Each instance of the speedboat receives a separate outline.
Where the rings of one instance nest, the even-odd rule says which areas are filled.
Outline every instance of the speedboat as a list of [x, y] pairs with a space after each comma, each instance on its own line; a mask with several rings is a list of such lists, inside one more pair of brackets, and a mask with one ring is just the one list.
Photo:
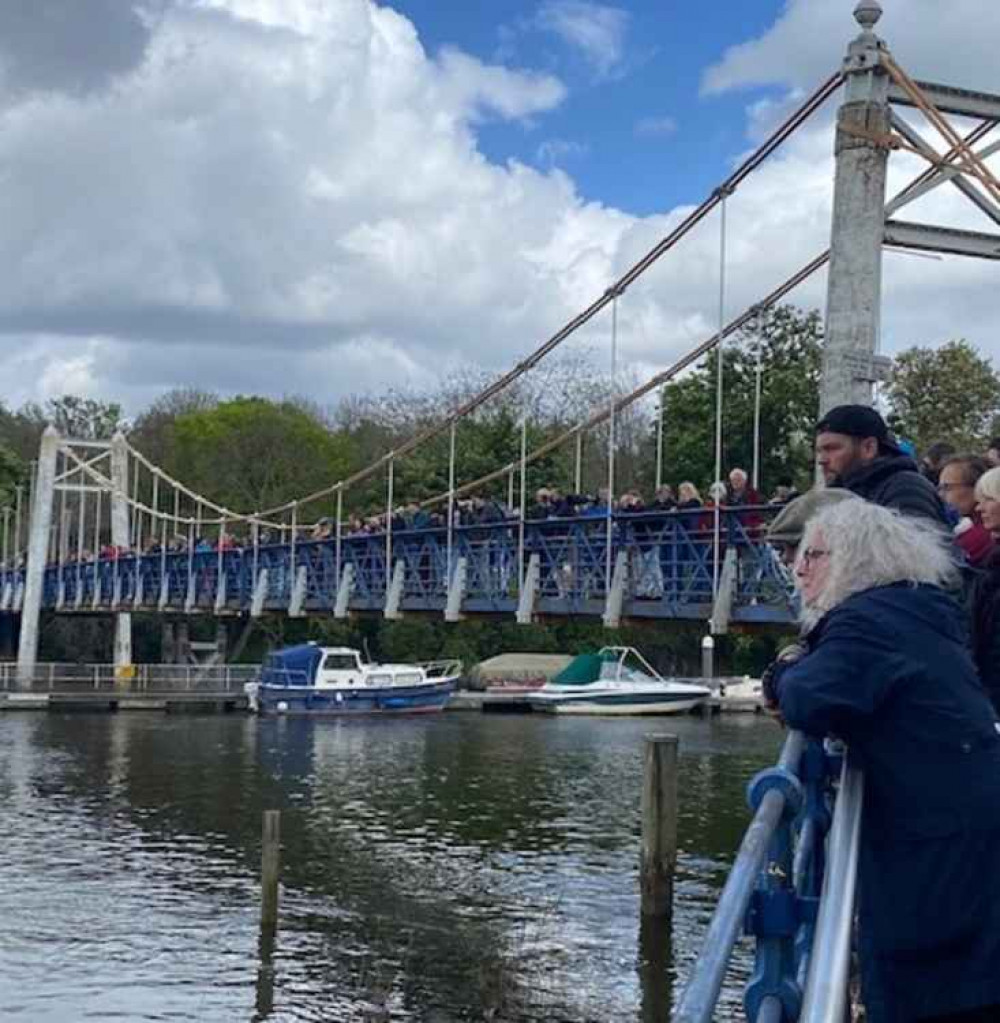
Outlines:
[[360, 651], [347, 647], [325, 647], [308, 642], [269, 653], [262, 666], [258, 680], [245, 686], [251, 709], [261, 714], [324, 715], [419, 713], [439, 711], [444, 707], [461, 674], [461, 662], [445, 661], [422, 664], [367, 664]]
[[703, 686], [666, 679], [653, 669], [636, 649], [629, 647], [605, 647], [595, 654], [580, 654], [558, 675], [540, 689], [526, 696], [533, 710], [563, 713], [603, 715], [643, 715], [680, 713], [690, 711], [711, 697], [711, 691]]

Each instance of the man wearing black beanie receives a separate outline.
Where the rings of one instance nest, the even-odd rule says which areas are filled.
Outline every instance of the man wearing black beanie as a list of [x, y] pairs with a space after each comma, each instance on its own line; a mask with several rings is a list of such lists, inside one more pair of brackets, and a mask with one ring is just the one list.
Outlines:
[[821, 418], [816, 427], [816, 451], [818, 463], [828, 486], [845, 488], [876, 504], [895, 509], [903, 513], [929, 518], [950, 529], [947, 512], [933, 484], [921, 474], [916, 463], [902, 452], [890, 434], [884, 420], [875, 409], [862, 405], [842, 405], [834, 408]]

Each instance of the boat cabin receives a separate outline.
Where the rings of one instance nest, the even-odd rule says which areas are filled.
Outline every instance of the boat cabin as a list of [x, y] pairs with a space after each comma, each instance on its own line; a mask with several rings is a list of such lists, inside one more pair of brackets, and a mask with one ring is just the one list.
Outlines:
[[260, 683], [271, 686], [304, 687], [323, 689], [344, 689], [419, 685], [427, 681], [426, 674], [422, 667], [411, 665], [382, 665], [365, 663], [359, 650], [346, 647], [321, 647], [313, 642], [276, 651], [268, 655], [262, 666]]

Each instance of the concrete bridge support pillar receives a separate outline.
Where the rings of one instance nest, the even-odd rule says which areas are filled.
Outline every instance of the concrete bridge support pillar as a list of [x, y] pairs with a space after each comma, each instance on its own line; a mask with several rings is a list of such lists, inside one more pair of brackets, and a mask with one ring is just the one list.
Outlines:
[[843, 403], [872, 404], [876, 370], [872, 362], [879, 343], [881, 300], [882, 253], [885, 231], [885, 191], [889, 149], [878, 139], [886, 137], [890, 131], [889, 78], [879, 62], [885, 45], [872, 31], [882, 12], [877, 0], [861, 0], [854, 14], [863, 31], [849, 46], [845, 66], [847, 94], [839, 111], [835, 146], [836, 167], [827, 306], [819, 414]]
[[[128, 549], [131, 543], [130, 512], [128, 501], [128, 450], [126, 440], [122, 433], [116, 432], [111, 442], [111, 475], [113, 490], [111, 497], [111, 538], [113, 546], [119, 549]], [[116, 622], [114, 660], [117, 669], [132, 664], [132, 618], [129, 612], [118, 612], [115, 617]]]
[[39, 627], [44, 579], [52, 521], [56, 468], [60, 439], [58, 432], [50, 425], [45, 430], [42, 436], [30, 514], [28, 553], [18, 649], [17, 670], [18, 683], [22, 686], [30, 685], [36, 667], [39, 635]]

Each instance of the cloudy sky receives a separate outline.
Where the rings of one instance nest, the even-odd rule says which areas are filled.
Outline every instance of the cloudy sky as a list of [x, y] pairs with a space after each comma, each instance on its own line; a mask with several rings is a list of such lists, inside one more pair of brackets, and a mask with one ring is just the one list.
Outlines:
[[[71, 392], [122, 401], [133, 413], [170, 387], [195, 386], [231, 393], [298, 394], [329, 405], [347, 393], [432, 384], [441, 374], [468, 364], [500, 372], [595, 299], [718, 183], [793, 103], [837, 67], [854, 29], [851, 0], [722, 0], [694, 5], [674, 0], [490, 0], [489, 4], [426, 0], [34, 0], [0, 5], [0, 343], [5, 371], [0, 396], [9, 406]], [[832, 176], [831, 108], [740, 189], [729, 205], [728, 312], [740, 312], [827, 246]], [[883, 349], [966, 336], [991, 357], [1000, 356], [1000, 264], [950, 258], [940, 261], [887, 254]], [[709, 219], [621, 300], [621, 359], [641, 379], [704, 339], [718, 317], [718, 219]], [[920, 0], [886, 0], [881, 32], [914, 76], [1000, 92], [994, 64], [1000, 5], [988, 0]], [[907, 211], [906, 218], [990, 229], [954, 189], [941, 189]], [[610, 324], [603, 316], [571, 342], [606, 358]], [[820, 305], [826, 281], [820, 278], [795, 295], [802, 305]], [[893, 156], [893, 183], [923, 168], [908, 157]]]

